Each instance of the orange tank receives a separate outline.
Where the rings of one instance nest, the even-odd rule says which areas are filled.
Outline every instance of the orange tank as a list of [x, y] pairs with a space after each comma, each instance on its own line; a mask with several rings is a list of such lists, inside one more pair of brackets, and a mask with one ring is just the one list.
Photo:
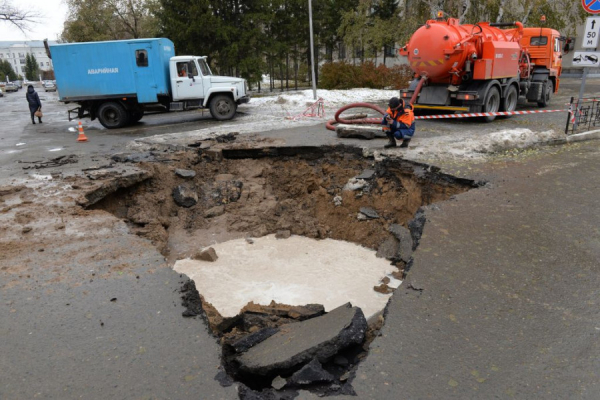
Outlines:
[[503, 77], [516, 76], [518, 72], [519, 55], [521, 50], [518, 41], [523, 33], [523, 27], [519, 22], [516, 29], [504, 30], [491, 26], [487, 23], [479, 23], [475, 25], [460, 25], [457, 19], [450, 18], [446, 20], [430, 20], [414, 33], [405, 47], [401, 49], [400, 54], [408, 57], [409, 65], [418, 77], [426, 76], [430, 83], [445, 83], [458, 84], [466, 77], [476, 79], [495, 79]]

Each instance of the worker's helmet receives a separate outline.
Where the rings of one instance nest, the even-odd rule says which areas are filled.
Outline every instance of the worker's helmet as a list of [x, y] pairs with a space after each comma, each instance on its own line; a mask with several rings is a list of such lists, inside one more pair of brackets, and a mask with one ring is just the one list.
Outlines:
[[389, 101], [388, 106], [392, 109], [396, 108], [401, 105], [400, 100], [398, 97], [397, 97], [392, 97]]

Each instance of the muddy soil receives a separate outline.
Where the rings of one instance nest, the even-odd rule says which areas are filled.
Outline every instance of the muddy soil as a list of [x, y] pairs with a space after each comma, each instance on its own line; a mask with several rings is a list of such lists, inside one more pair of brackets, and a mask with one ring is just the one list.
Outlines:
[[[324, 157], [315, 159], [306, 156], [251, 159], [226, 159], [215, 161], [201, 154], [181, 153], [173, 163], [140, 163], [140, 167], [148, 170], [153, 178], [134, 187], [122, 189], [98, 202], [90, 208], [105, 210], [128, 222], [133, 232], [152, 241], [168, 259], [171, 264], [178, 259], [189, 257], [199, 249], [215, 243], [236, 238], [259, 237], [282, 230], [312, 238], [330, 238], [349, 241], [375, 250], [390, 234], [388, 230], [390, 224], [406, 224], [421, 206], [446, 199], [471, 187], [471, 182], [460, 182], [454, 178], [426, 170], [421, 166], [403, 162], [375, 162], [353, 152], [333, 151]], [[198, 203], [190, 207], [179, 207], [173, 199], [173, 189], [182, 185], [197, 193]], [[372, 179], [362, 181], [363, 187], [352, 191], [347, 186], [350, 180], [368, 169], [376, 171]], [[362, 206], [376, 210], [380, 218], [361, 220], [356, 216]], [[175, 169], [193, 170], [196, 174], [193, 179], [178, 177]], [[415, 176], [415, 167], [421, 171], [421, 176]]]

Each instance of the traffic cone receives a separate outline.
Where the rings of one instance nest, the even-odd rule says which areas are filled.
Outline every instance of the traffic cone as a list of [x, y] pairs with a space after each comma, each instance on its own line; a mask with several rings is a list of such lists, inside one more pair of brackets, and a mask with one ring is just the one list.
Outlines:
[[79, 121], [78, 126], [79, 133], [77, 141], [80, 142], [84, 142], [88, 140], [84, 133], [83, 127], [81, 121]]

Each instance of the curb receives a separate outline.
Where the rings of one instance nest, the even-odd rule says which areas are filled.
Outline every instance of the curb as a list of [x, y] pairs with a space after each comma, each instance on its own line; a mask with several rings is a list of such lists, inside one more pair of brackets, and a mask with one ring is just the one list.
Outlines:
[[567, 137], [566, 139], [567, 143], [584, 141], [589, 140], [593, 140], [600, 139], [600, 130], [593, 130], [595, 131], [590, 131], [576, 134], [568, 136]]

